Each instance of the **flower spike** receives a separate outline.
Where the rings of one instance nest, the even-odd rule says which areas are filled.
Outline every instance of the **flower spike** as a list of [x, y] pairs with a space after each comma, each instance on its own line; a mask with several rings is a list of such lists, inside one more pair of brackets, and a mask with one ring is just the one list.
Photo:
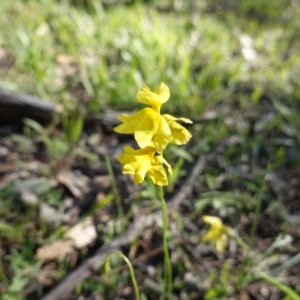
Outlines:
[[129, 115], [122, 114], [117, 117], [122, 123], [114, 128], [114, 131], [123, 134], [133, 134], [140, 148], [144, 148], [152, 142], [157, 152], [161, 154], [169, 142], [178, 145], [187, 143], [191, 137], [191, 133], [176, 121], [179, 120], [188, 123], [192, 123], [191, 120], [184, 118], [176, 118], [167, 114], [161, 115], [160, 113], [161, 105], [169, 100], [170, 94], [169, 88], [163, 83], [161, 83], [156, 91], [152, 92], [149, 87], [144, 85], [137, 94], [137, 98], [139, 102], [149, 105], [150, 107], [145, 108], [136, 113]]

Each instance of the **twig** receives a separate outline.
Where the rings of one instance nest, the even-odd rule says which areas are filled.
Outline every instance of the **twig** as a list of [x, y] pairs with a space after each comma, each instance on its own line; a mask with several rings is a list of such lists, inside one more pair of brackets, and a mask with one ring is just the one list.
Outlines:
[[[161, 218], [161, 211], [157, 211], [145, 216], [142, 215], [136, 218], [135, 220], [123, 234], [109, 243], [103, 246], [96, 252], [94, 256], [86, 260], [76, 269], [46, 295], [39, 300], [58, 300], [66, 298], [69, 294], [76, 286], [78, 284], [93, 274], [97, 270], [99, 269], [105, 260], [108, 253], [113, 250], [118, 250], [122, 247], [129, 245], [137, 239], [142, 231], [147, 227], [151, 226]], [[232, 136], [218, 144], [214, 151], [209, 154], [199, 157], [192, 171], [179, 191], [168, 203], [168, 209], [172, 209], [176, 210], [183, 200], [190, 196], [194, 185], [197, 179], [204, 169], [206, 163], [212, 159], [218, 154], [223, 152], [229, 145], [240, 143], [240, 137]]]
[[38, 97], [23, 93], [11, 91], [0, 90], [0, 123], [3, 123], [16, 121], [20, 121], [24, 118], [28, 118], [33, 119], [39, 121], [43, 123], [49, 123], [54, 115], [54, 114], [59, 112], [59, 109], [50, 102], [44, 100]]

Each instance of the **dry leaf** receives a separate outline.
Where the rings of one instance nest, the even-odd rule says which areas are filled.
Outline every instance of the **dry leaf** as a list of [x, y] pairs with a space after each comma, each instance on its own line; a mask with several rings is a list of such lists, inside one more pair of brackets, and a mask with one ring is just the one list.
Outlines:
[[96, 230], [91, 217], [84, 219], [84, 221], [77, 224], [73, 227], [68, 230], [63, 236], [64, 240], [60, 240], [56, 241], [49, 245], [42, 246], [37, 250], [36, 257], [39, 259], [51, 260], [60, 258], [60, 257], [73, 252], [75, 247], [80, 249], [85, 247], [92, 243], [96, 238]]
[[74, 250], [72, 246], [72, 241], [63, 240], [59, 240], [52, 243], [53, 244], [43, 246], [37, 249], [36, 258], [39, 259], [49, 260], [56, 259], [60, 258], [60, 257], [70, 253]]
[[57, 178], [58, 182], [59, 182], [67, 187], [73, 195], [75, 197], [78, 199], [82, 198], [82, 194], [83, 195], [81, 191], [78, 187], [78, 180], [73, 173], [67, 170], [62, 170], [57, 176]]
[[87, 218], [83, 221], [84, 222], [79, 223], [66, 232], [65, 237], [70, 239], [73, 241], [73, 245], [77, 248], [83, 248], [87, 246], [93, 242], [96, 238], [97, 235], [96, 230], [91, 217]]

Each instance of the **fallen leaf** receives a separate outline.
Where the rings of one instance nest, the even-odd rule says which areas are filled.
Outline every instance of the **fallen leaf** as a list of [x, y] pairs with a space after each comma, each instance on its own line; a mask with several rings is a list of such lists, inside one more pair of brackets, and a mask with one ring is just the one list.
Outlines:
[[78, 199], [82, 198], [83, 194], [83, 193], [88, 192], [87, 188], [88, 186], [89, 178], [81, 174], [76, 174], [76, 175], [70, 171], [66, 170], [62, 170], [57, 176], [57, 181], [64, 185], [69, 189], [73, 196], [77, 198]]
[[51, 244], [43, 246], [37, 249], [36, 258], [39, 259], [50, 260], [57, 259], [65, 255], [70, 253], [74, 250], [72, 246], [72, 241], [61, 240], [57, 240], [59, 241], [56, 241]]
[[61, 221], [62, 218], [62, 214], [59, 213], [58, 209], [45, 203], [42, 203], [39, 210], [39, 214], [41, 219], [48, 224], [54, 224], [57, 222]]
[[75, 247], [80, 249], [85, 247], [92, 243], [96, 239], [97, 233], [91, 217], [88, 217], [83, 221], [77, 224], [73, 227], [68, 230], [64, 235], [62, 240], [55, 241], [51, 244], [43, 246], [37, 249], [36, 258], [39, 259], [50, 260], [57, 259], [65, 255], [73, 252]]
[[20, 200], [21, 200], [25, 203], [29, 205], [34, 205], [38, 204], [38, 198], [36, 194], [30, 191], [26, 190], [21, 190], [20, 193]]
[[85, 247], [92, 243], [96, 238], [97, 235], [96, 230], [91, 217], [89, 217], [84, 220], [84, 221], [79, 223], [66, 232], [65, 237], [70, 239], [72, 240], [75, 247], [80, 249]]

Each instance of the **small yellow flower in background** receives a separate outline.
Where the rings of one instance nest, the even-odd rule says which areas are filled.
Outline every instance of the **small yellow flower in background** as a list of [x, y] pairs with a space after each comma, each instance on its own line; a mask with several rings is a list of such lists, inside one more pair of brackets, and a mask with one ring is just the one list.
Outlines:
[[114, 128], [114, 131], [123, 134], [133, 134], [140, 148], [145, 148], [152, 142], [157, 152], [161, 154], [169, 142], [178, 145], [184, 144], [188, 142], [192, 135], [188, 130], [175, 121], [179, 120], [188, 123], [192, 123], [191, 120], [184, 118], [176, 118], [167, 114], [161, 115], [160, 110], [163, 103], [167, 102], [170, 96], [170, 89], [163, 83], [161, 83], [156, 91], [152, 92], [149, 87], [144, 85], [137, 94], [137, 99], [139, 102], [151, 106], [141, 110], [138, 112], [129, 116], [124, 114], [117, 117], [117, 119], [123, 123]]
[[203, 221], [211, 226], [206, 234], [202, 237], [202, 241], [205, 242], [211, 242], [215, 244], [216, 246], [217, 251], [222, 252], [224, 252], [226, 248], [228, 242], [228, 238], [231, 234], [232, 230], [231, 228], [223, 224], [220, 218], [212, 216], [202, 216]]
[[124, 164], [123, 171], [124, 174], [134, 174], [134, 183], [137, 184], [143, 182], [145, 177], [147, 173], [155, 185], [164, 186], [168, 185], [168, 179], [165, 170], [162, 165], [165, 164], [167, 167], [170, 174], [172, 173], [172, 169], [165, 159], [160, 155], [156, 155], [156, 150], [153, 144], [151, 144], [143, 149], [136, 150], [128, 146], [124, 147], [124, 153], [117, 159], [123, 166]]

